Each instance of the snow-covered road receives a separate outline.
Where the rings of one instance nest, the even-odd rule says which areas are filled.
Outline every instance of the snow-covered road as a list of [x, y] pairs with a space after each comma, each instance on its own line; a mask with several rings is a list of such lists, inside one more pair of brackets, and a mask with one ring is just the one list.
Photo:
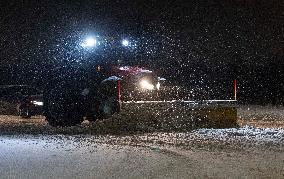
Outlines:
[[151, 151], [143, 148], [138, 148], [123, 146], [114, 146], [91, 142], [84, 137], [78, 138], [72, 138], [61, 136], [44, 136], [38, 137], [26, 136], [19, 137], [0, 137], [0, 178], [61, 178], [144, 178], [162, 178], [166, 177], [171, 178], [180, 178], [176, 176], [190, 176], [190, 170], [184, 170], [191, 165], [186, 160], [182, 158]]
[[[152, 140], [150, 135], [147, 142], [137, 139], [137, 136], [126, 136], [114, 138], [114, 136], [89, 136], [85, 135], [77, 136], [51, 135], [42, 135], [34, 136], [30, 135], [0, 136], [0, 178], [105, 178], [205, 178], [209, 177], [216, 178], [284, 178], [284, 153], [280, 151], [273, 151], [257, 149], [253, 151], [247, 152], [243, 150], [236, 151], [226, 150], [215, 151], [205, 150], [187, 149], [180, 146], [168, 146], [161, 143], [163, 139], [168, 138], [166, 134], [160, 134], [160, 142]], [[132, 143], [136, 140], [136, 144]]]

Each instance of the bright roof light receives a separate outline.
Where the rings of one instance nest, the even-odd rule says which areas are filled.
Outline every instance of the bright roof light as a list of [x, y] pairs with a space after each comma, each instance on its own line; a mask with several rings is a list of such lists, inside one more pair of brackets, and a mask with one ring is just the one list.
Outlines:
[[122, 40], [122, 45], [125, 46], [129, 46], [129, 41], [127, 39], [123, 39], [125, 40]]
[[93, 47], [97, 44], [97, 40], [93, 37], [90, 37], [86, 39], [81, 45], [81, 46], [85, 48], [89, 48]]

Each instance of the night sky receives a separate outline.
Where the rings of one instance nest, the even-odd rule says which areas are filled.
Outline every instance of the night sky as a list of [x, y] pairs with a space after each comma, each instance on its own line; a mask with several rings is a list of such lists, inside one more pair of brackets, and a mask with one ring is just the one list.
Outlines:
[[[234, 78], [238, 80], [239, 99], [241, 103], [270, 104], [284, 104], [284, 1], [238, 0], [186, 1], [121, 1], [117, 0], [105, 1], [92, 0], [72, 1], [42, 1], [12, 0], [0, 2], [0, 65], [1, 84], [31, 84], [40, 86], [46, 79], [47, 73], [57, 66], [69, 64], [83, 65], [93, 60], [111, 60], [122, 58], [131, 65], [135, 64], [153, 69], [173, 83], [191, 88], [207, 90], [213, 93], [230, 93]], [[116, 47], [105, 47], [94, 52], [83, 52], [77, 47], [79, 42], [90, 34], [118, 41], [124, 37], [134, 41], [137, 46], [127, 52], [123, 49]]]

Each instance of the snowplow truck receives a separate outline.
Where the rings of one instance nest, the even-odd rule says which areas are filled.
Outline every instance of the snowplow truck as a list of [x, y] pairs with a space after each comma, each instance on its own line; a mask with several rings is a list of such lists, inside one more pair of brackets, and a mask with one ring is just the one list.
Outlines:
[[137, 67], [124, 66], [96, 65], [97, 66], [88, 67], [96, 70], [84, 70], [65, 68], [58, 69], [52, 73], [53, 75], [46, 85], [43, 96], [44, 100], [44, 115], [51, 126], [70, 126], [79, 124], [85, 119], [92, 121], [99, 119], [106, 119], [115, 116], [127, 121], [134, 122], [138, 130], [147, 126], [147, 129], [160, 130], [186, 130], [193, 127], [212, 127], [223, 128], [237, 125], [237, 119], [236, 100], [209, 100], [195, 101], [175, 99], [170, 97], [173, 92], [166, 84], [164, 78], [159, 77], [152, 71]]

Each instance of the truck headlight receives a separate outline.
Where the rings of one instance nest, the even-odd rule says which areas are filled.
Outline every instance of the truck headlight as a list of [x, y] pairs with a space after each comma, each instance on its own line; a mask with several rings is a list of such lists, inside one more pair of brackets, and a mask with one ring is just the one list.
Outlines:
[[154, 85], [150, 83], [150, 82], [146, 80], [142, 80], [140, 83], [140, 85], [142, 89], [153, 90], [154, 89]]

